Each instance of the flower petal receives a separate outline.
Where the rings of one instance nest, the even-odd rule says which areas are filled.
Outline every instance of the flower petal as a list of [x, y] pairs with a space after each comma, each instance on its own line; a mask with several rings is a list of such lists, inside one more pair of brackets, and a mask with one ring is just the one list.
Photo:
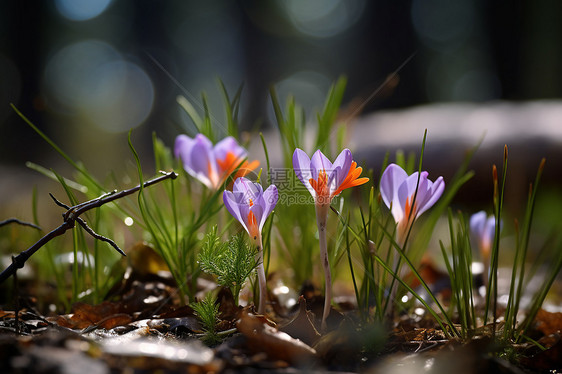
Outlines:
[[[486, 221], [486, 225], [485, 226], [486, 230], [485, 232], [490, 236], [494, 235], [496, 223], [496, 219], [495, 216], [491, 215]], [[500, 222], [500, 230], [502, 227], [502, 223], [504, 222]]]
[[[398, 188], [398, 193], [393, 202], [393, 205], [391, 210], [396, 222], [398, 222], [405, 218], [409, 219], [411, 218], [415, 218], [419, 200], [421, 198], [423, 199], [423, 188], [426, 188], [426, 179], [423, 174], [419, 178], [420, 186], [424, 187], [418, 189], [418, 195], [416, 195], [416, 202], [413, 201], [414, 195], [416, 191], [416, 186], [418, 182], [418, 172], [415, 172], [406, 178]], [[412, 213], [415, 216], [411, 217]]]
[[235, 138], [230, 136], [223, 139], [217, 143], [214, 147], [214, 154], [217, 159], [224, 160], [229, 152], [238, 159], [247, 157], [247, 153], [245, 149], [239, 145]]
[[233, 217], [234, 217], [241, 223], [245, 230], [249, 233], [248, 227], [242, 215], [241, 208], [244, 205], [239, 203], [233, 193], [227, 190], [223, 191], [223, 201], [227, 209]]
[[[492, 214], [485, 222], [484, 228], [481, 234], [481, 238], [483, 245], [484, 246], [488, 246], [486, 247], [490, 248], [495, 235], [496, 221], [495, 217]], [[500, 225], [500, 230], [501, 228], [501, 223]]]
[[176, 139], [177, 148], [175, 151], [181, 159], [185, 170], [191, 175], [196, 178], [208, 187], [213, 188], [217, 188], [218, 180], [216, 170], [216, 163], [212, 149], [212, 143], [203, 134], [199, 134], [193, 139], [186, 137], [177, 137], [180, 139]]
[[183, 134], [181, 134], [176, 137], [174, 147], [174, 154], [175, 158], [180, 158], [184, 163], [184, 157], [190, 154], [191, 148], [194, 144], [194, 140], [188, 136]]
[[351, 151], [348, 149], [344, 149], [338, 156], [332, 165], [331, 172], [328, 176], [328, 183], [331, 187], [330, 188], [330, 192], [336, 191], [347, 177], [351, 167], [353, 160]]
[[263, 193], [263, 189], [260, 184], [251, 182], [251, 181], [244, 177], [239, 177], [234, 183], [233, 188], [233, 192], [236, 198], [236, 201], [242, 204], [250, 205], [250, 200], [254, 204]]
[[428, 190], [426, 195], [423, 200], [420, 200], [419, 210], [418, 212], [418, 216], [420, 215], [433, 206], [439, 199], [444, 191], [445, 185], [443, 178], [441, 176], [434, 182], [430, 182], [432, 181], [427, 180], [428, 186]]
[[380, 189], [381, 196], [385, 204], [391, 211], [397, 223], [403, 215], [398, 198], [398, 190], [401, 185], [406, 179], [408, 177], [406, 172], [399, 166], [395, 164], [390, 164], [385, 170], [381, 178]]
[[316, 197], [316, 193], [309, 181], [311, 177], [312, 179], [311, 161], [307, 154], [303, 150], [296, 148], [293, 155], [293, 167], [296, 175], [303, 184], [309, 191], [313, 197]]
[[483, 235], [486, 224], [487, 215], [485, 211], [484, 212], [483, 210], [476, 213], [471, 216], [469, 221], [470, 231], [478, 238], [479, 238]]
[[409, 198], [411, 203], [415, 204], [416, 208], [416, 217], [420, 209], [430, 197], [430, 187], [431, 181], [427, 180], [428, 172], [424, 171], [420, 174], [417, 172], [415, 172], [408, 177], [403, 184], [407, 185], [408, 193]]
[[310, 162], [310, 167], [312, 175], [311, 178], [318, 180], [319, 173], [322, 171], [326, 171], [327, 174], [332, 171], [332, 164], [328, 158], [318, 149], [313, 155]]
[[260, 205], [263, 205], [263, 214], [259, 223], [259, 228], [261, 232], [267, 218], [271, 213], [276, 205], [278, 200], [278, 191], [276, 185], [270, 185], [264, 192], [260, 201]]

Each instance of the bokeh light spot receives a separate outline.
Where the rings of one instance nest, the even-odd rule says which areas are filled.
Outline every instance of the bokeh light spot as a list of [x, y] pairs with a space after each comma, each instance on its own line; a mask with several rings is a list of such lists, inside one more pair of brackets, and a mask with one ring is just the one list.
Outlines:
[[60, 14], [66, 18], [73, 21], [85, 21], [96, 17], [105, 11], [110, 4], [112, 0], [56, 0], [55, 5]]
[[325, 97], [325, 93], [329, 89], [331, 82], [329, 78], [323, 74], [315, 71], [297, 71], [276, 84], [276, 89], [279, 97], [283, 100], [290, 95], [293, 95], [298, 103], [307, 111], [320, 107], [323, 103]]
[[118, 52], [108, 44], [97, 40], [89, 40], [70, 45], [57, 52], [46, 65], [44, 81], [46, 94], [50, 107], [54, 110], [75, 117], [75, 123], [87, 123], [95, 125], [108, 132], [115, 133], [123, 132], [135, 127], [142, 123], [150, 113], [154, 99], [154, 90], [152, 82], [144, 70], [134, 63], [124, 60]]
[[453, 86], [452, 99], [460, 101], [485, 101], [497, 99], [501, 96], [501, 89], [499, 80], [497, 76], [489, 70], [481, 69], [474, 69], [466, 72], [459, 77]]
[[447, 51], [459, 46], [470, 34], [475, 16], [473, 6], [468, 0], [462, 0], [453, 2], [445, 0], [414, 0], [412, 4], [411, 11], [412, 22], [415, 29], [422, 42], [429, 47], [439, 51]]
[[93, 73], [97, 78], [96, 84], [92, 85], [92, 95], [91, 100], [85, 107], [86, 113], [92, 123], [109, 132], [115, 133], [124, 132], [141, 124], [151, 112], [154, 98], [154, 89], [151, 81], [146, 72], [137, 65], [127, 61], [112, 61], [101, 66]]
[[[331, 82], [329, 78], [325, 75], [315, 71], [298, 71], [276, 83], [275, 88], [279, 98], [283, 102], [291, 95], [307, 115], [307, 118], [313, 118], [315, 115], [314, 110], [320, 111], [325, 98], [325, 94], [329, 89]], [[270, 121], [275, 122], [275, 116], [272, 107], [268, 105], [268, 116]]]
[[280, 5], [284, 7], [288, 18], [299, 32], [313, 37], [324, 38], [336, 35], [346, 30], [354, 24], [360, 17], [365, 7], [365, 0], [309, 0], [305, 1], [299, 0], [281, 0]]

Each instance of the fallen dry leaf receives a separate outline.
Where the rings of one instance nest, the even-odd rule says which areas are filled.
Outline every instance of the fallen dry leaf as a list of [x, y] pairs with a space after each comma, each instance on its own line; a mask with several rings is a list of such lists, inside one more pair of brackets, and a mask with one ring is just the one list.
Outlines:
[[302, 294], [299, 298], [299, 310], [294, 318], [286, 325], [280, 328], [280, 331], [284, 332], [290, 335], [294, 338], [298, 339], [311, 346], [320, 338], [321, 334], [318, 332], [313, 323], [314, 319], [314, 314], [306, 309], [306, 301]]
[[83, 303], [75, 303], [73, 306], [73, 313], [69, 315], [62, 315], [48, 318], [49, 321], [63, 327], [74, 329], [84, 329], [90, 327], [110, 329], [118, 326], [125, 325], [133, 321], [133, 317], [127, 313], [123, 313], [123, 305], [120, 303], [114, 303], [105, 301], [97, 305], [91, 305]]
[[559, 337], [554, 344], [551, 343], [549, 348], [545, 351], [541, 351], [533, 356], [524, 358], [521, 361], [526, 367], [531, 369], [544, 371], [548, 371], [553, 373], [557, 370], [562, 369], [562, 341]]
[[237, 328], [248, 340], [248, 345], [251, 350], [255, 352], [265, 352], [271, 360], [282, 360], [293, 364], [302, 365], [314, 361], [316, 354], [315, 350], [303, 342], [288, 335], [287, 333], [281, 332], [266, 322], [264, 317], [255, 316], [244, 311], [237, 322]]
[[558, 312], [554, 313], [549, 312], [543, 309], [540, 309], [535, 318], [536, 329], [543, 333], [546, 336], [553, 334], [560, 333], [562, 330], [562, 313]]

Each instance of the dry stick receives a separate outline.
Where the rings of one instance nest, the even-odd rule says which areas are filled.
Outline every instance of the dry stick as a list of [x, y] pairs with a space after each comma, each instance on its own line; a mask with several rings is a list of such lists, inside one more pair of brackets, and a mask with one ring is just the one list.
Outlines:
[[41, 230], [41, 228], [35, 224], [23, 221], [20, 220], [16, 218], [9, 218], [0, 222], [0, 227], [12, 223], [16, 223], [20, 225], [25, 226], [31, 227], [36, 229]]
[[[52, 239], [63, 234], [69, 229], [74, 227], [76, 221], [91, 235], [97, 239], [107, 242], [111, 245], [121, 254], [125, 257], [125, 254], [112, 240], [104, 237], [94, 232], [79, 216], [87, 211], [118, 199], [132, 194], [140, 190], [142, 186], [138, 185], [136, 187], [118, 192], [115, 190], [90, 201], [84, 202], [75, 206], [69, 207], [57, 200], [51, 195], [57, 205], [68, 208], [63, 215], [64, 222], [58, 227], [47, 234], [29, 248], [15, 257], [13, 261], [0, 275], [0, 284], [2, 283], [17, 271], [17, 269], [22, 268], [27, 260], [38, 250]], [[162, 172], [164, 175], [148, 181], [143, 184], [143, 189], [166, 179], [173, 179], [177, 178], [178, 174], [172, 171], [170, 172]]]

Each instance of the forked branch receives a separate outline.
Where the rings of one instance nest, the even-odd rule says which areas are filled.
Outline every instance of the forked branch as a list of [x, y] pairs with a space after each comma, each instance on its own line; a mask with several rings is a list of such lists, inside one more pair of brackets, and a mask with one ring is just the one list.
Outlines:
[[[13, 275], [19, 269], [23, 267], [28, 259], [44, 245], [54, 238], [63, 234], [68, 230], [74, 227], [77, 221], [90, 235], [99, 240], [107, 242], [121, 254], [125, 257], [125, 253], [119, 248], [115, 242], [110, 239], [98, 234], [92, 230], [80, 216], [82, 214], [87, 211], [118, 199], [132, 194], [140, 190], [141, 186], [139, 185], [130, 189], [119, 191], [115, 190], [105, 194], [95, 199], [70, 207], [62, 203], [51, 195], [56, 204], [68, 210], [63, 215], [63, 223], [58, 227], [45, 235], [29, 248], [13, 258], [12, 262], [0, 275], [0, 284]], [[161, 176], [148, 181], [143, 184], [143, 188], [145, 188], [167, 179], [174, 179], [179, 175], [172, 171], [170, 172], [163, 172]]]

